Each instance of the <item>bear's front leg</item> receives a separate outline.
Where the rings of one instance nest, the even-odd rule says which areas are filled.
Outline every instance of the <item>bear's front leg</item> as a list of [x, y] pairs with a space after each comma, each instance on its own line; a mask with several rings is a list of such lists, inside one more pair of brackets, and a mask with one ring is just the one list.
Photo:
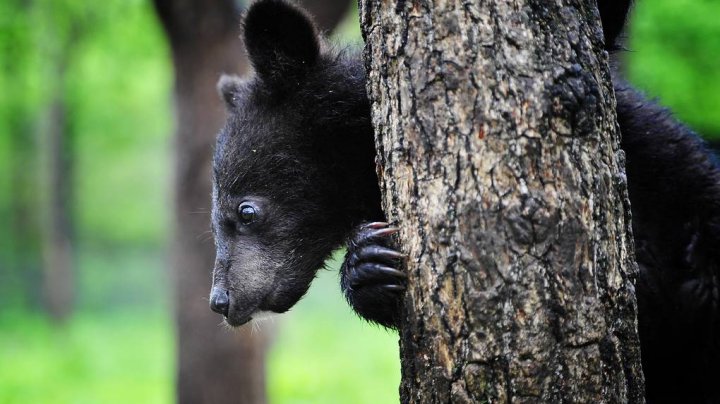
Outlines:
[[350, 240], [347, 247], [347, 253], [341, 269], [341, 286], [346, 298], [356, 313], [367, 320], [391, 328], [397, 328], [399, 320], [402, 294], [405, 290], [406, 280], [406, 275], [397, 269], [404, 255], [392, 248], [390, 236], [399, 230], [383, 222], [375, 222], [359, 226]]

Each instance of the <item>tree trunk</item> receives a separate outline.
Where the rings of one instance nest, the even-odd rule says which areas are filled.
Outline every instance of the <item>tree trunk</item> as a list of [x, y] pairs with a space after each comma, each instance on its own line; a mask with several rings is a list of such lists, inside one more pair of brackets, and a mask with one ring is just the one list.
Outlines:
[[75, 192], [75, 142], [76, 132], [73, 109], [67, 82], [67, 73], [78, 49], [80, 41], [87, 35], [88, 21], [93, 21], [81, 14], [77, 15], [61, 6], [53, 13], [52, 32], [56, 37], [56, 46], [50, 45], [48, 58], [52, 63], [52, 77], [50, 81], [53, 85], [49, 107], [47, 131], [47, 170], [45, 175], [49, 191], [46, 200], [46, 226], [44, 226], [43, 255], [43, 286], [44, 302], [51, 317], [58, 321], [65, 321], [72, 312], [75, 299], [75, 226], [74, 202]]
[[378, 150], [379, 174], [388, 219], [400, 222], [402, 247], [408, 254], [409, 282], [401, 327], [402, 402], [644, 402], [643, 379], [640, 362], [633, 280], [636, 275], [622, 150], [619, 149], [614, 94], [594, 0], [531, 0], [388, 2], [362, 0], [360, 9], [369, 73], [369, 89]]
[[47, 131], [47, 160], [45, 177], [48, 182], [48, 192], [45, 209], [47, 215], [43, 238], [43, 273], [42, 284], [43, 300], [46, 310], [53, 320], [63, 323], [72, 312], [74, 303], [74, 222], [72, 209], [74, 192], [74, 130], [67, 97], [66, 74], [71, 56], [70, 48], [76, 44], [72, 41], [68, 41], [54, 59], [55, 64], [53, 81], [55, 85], [49, 105]]
[[[214, 246], [208, 234], [210, 228], [211, 152], [217, 134], [225, 119], [225, 109], [216, 90], [216, 83], [222, 73], [239, 74], [246, 71], [247, 65], [239, 38], [240, 11], [233, 0], [155, 0], [154, 4], [170, 41], [175, 72], [175, 98], [177, 113], [177, 132], [175, 138], [175, 215], [172, 248], [172, 270], [175, 276], [175, 310], [178, 338], [178, 357], [177, 396], [179, 403], [262, 403], [266, 401], [264, 359], [270, 336], [267, 328], [253, 333], [248, 326], [233, 332], [221, 327], [221, 318], [210, 311], [208, 300], [214, 256]], [[337, 14], [335, 20], [327, 18], [322, 29], [331, 29], [341, 20]], [[317, 8], [323, 5], [316, 1]]]
[[352, 2], [348, 0], [298, 0], [298, 2], [304, 9], [309, 11], [318, 27], [326, 34], [328, 34], [332, 32], [348, 13], [348, 11]]

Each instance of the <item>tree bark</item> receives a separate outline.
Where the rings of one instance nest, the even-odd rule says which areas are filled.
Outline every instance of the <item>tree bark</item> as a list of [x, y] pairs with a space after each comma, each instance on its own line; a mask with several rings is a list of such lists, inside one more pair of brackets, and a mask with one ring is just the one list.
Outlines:
[[73, 311], [75, 298], [75, 222], [73, 209], [75, 192], [75, 129], [73, 120], [72, 105], [69, 101], [69, 92], [67, 86], [67, 72], [74, 55], [78, 43], [83, 36], [85, 30], [79, 19], [70, 17], [69, 20], [67, 37], [62, 39], [50, 60], [54, 61], [52, 82], [54, 86], [48, 110], [47, 141], [47, 161], [45, 177], [48, 182], [48, 192], [45, 209], [47, 224], [43, 228], [43, 276], [42, 281], [43, 301], [47, 311], [53, 320], [60, 322], [66, 321]]
[[[270, 331], [267, 327], [253, 333], [248, 326], [235, 331], [223, 330], [220, 317], [210, 311], [208, 301], [214, 257], [214, 247], [210, 237], [211, 151], [217, 134], [225, 119], [225, 109], [216, 91], [216, 83], [222, 73], [240, 74], [248, 70], [239, 36], [241, 11], [233, 0], [155, 0], [154, 5], [170, 41], [175, 72], [175, 99], [177, 114], [177, 131], [175, 137], [175, 215], [172, 245], [172, 271], [175, 277], [175, 312], [178, 340], [178, 372], [176, 384], [178, 403], [266, 403], [264, 357], [269, 343]], [[320, 28], [329, 30], [340, 22], [342, 15], [335, 13], [322, 20]], [[310, 12], [318, 11], [329, 3], [315, 0]]]
[[[73, 147], [74, 143], [71, 129], [67, 120], [71, 119], [65, 97], [64, 85], [55, 94], [49, 108], [49, 126], [47, 132], [48, 153], [47, 176], [49, 184], [49, 193], [46, 204], [48, 221], [45, 227], [43, 277], [42, 287], [45, 307], [53, 320], [63, 323], [72, 312], [74, 301], [74, 222], [72, 212], [72, 199], [74, 192]], [[64, 82], [64, 62], [57, 77], [60, 83]]]
[[[75, 189], [76, 125], [72, 95], [68, 85], [68, 73], [80, 47], [80, 43], [90, 32], [93, 23], [97, 23], [96, 9], [76, 9], [58, 1], [50, 14], [52, 40], [48, 42], [46, 58], [51, 62], [51, 98], [48, 107], [47, 142], [47, 165], [45, 175], [49, 191], [44, 205], [46, 224], [43, 228], [43, 269], [42, 290], [46, 309], [55, 321], [64, 321], [72, 314], [75, 297], [75, 242], [76, 238], [74, 205]], [[31, 2], [26, 2], [24, 6], [29, 7]]]
[[622, 151], [619, 147], [614, 95], [595, 2], [587, 0], [402, 1], [404, 2], [359, 1], [378, 156], [378, 167], [386, 214], [401, 227], [400, 242], [408, 257], [409, 282], [401, 327], [402, 402], [644, 402], [640, 361], [633, 282], [636, 273]]

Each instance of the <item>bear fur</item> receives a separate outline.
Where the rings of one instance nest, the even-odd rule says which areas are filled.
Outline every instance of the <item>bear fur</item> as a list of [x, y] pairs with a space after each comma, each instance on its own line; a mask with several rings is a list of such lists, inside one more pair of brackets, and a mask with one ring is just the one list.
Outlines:
[[[219, 135], [214, 157], [212, 222], [217, 248], [210, 307], [224, 316], [230, 325], [238, 326], [265, 312], [283, 313], [298, 301], [333, 250], [346, 243], [348, 250], [341, 272], [341, 286], [352, 308], [365, 319], [395, 328], [406, 277], [399, 269], [402, 255], [395, 251], [390, 236], [397, 230], [384, 222], [375, 164], [375, 148], [365, 84], [366, 76], [362, 60], [358, 56], [327, 47], [305, 12], [281, 0], [260, 0], [251, 6], [245, 18], [244, 41], [256, 74], [246, 80], [225, 76], [218, 85], [229, 110], [229, 119]], [[639, 310], [639, 328], [648, 402], [720, 403], [716, 381], [720, 381], [719, 247], [720, 243], [720, 167], [697, 135], [673, 118], [672, 113], [650, 101], [615, 74], [613, 78], [630, 195], [637, 260], [641, 271], [636, 286]], [[608, 50], [619, 49], [618, 41], [630, 7], [630, 1], [598, 0]]]

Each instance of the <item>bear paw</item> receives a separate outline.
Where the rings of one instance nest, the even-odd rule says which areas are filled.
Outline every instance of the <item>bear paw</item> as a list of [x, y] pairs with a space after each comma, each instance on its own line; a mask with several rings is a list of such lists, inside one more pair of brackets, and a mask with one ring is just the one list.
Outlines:
[[383, 222], [374, 222], [359, 226], [348, 244], [346, 257], [341, 269], [341, 286], [346, 298], [356, 313], [367, 320], [391, 328], [397, 328], [400, 312], [400, 306], [406, 283], [406, 275], [398, 269], [404, 255], [392, 248], [390, 236], [399, 230]]

